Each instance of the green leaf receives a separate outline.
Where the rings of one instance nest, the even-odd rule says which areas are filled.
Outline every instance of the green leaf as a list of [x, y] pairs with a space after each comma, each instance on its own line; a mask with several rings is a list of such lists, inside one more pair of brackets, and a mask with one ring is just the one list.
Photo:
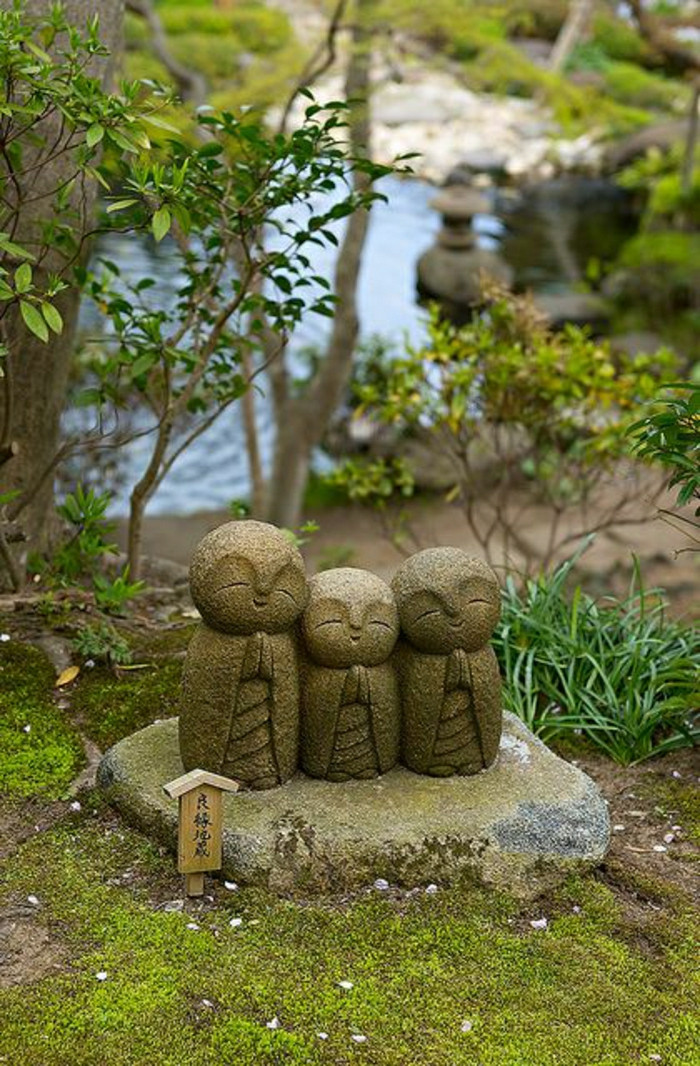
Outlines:
[[5, 252], [9, 255], [22, 259], [34, 261], [36, 257], [23, 248], [10, 240], [6, 233], [0, 233], [0, 250]]
[[25, 301], [20, 301], [20, 311], [25, 324], [30, 331], [41, 340], [46, 343], [49, 338], [49, 334], [47, 326], [38, 310], [31, 304]]
[[161, 206], [155, 213], [152, 220], [152, 230], [154, 237], [157, 242], [161, 241], [169, 231], [171, 223], [171, 217], [170, 210], [165, 206]]
[[32, 270], [29, 264], [25, 262], [16, 270], [14, 278], [16, 291], [19, 293], [27, 293], [32, 286]]
[[51, 304], [46, 302], [42, 302], [41, 307], [42, 313], [45, 320], [50, 329], [57, 335], [62, 333], [63, 327], [63, 322], [62, 317], [56, 307]]
[[106, 209], [107, 213], [112, 213], [124, 210], [139, 202], [135, 199], [127, 199], [113, 202]]
[[86, 136], [86, 144], [91, 148], [98, 144], [102, 139], [104, 137], [105, 131], [104, 127], [98, 123], [95, 123], [87, 129]]

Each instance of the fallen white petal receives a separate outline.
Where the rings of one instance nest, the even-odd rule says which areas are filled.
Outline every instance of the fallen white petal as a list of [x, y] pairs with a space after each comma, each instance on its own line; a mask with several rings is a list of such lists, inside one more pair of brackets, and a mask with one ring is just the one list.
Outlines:
[[96, 972], [95, 977], [98, 981], [103, 982], [107, 979], [108, 975], [106, 971], [101, 971], [97, 973]]
[[671, 828], [674, 832], [678, 832], [682, 831], [682, 826], [680, 825], [672, 825]]
[[658, 853], [663, 853], [667, 851], [667, 847], [663, 845], [654, 845], [652, 850]]
[[235, 928], [240, 927], [243, 923], [243, 919], [239, 917], [233, 917], [229, 923], [230, 927]]
[[676, 770], [672, 771], [672, 776], [677, 779], [679, 779], [682, 777], [681, 773]]
[[572, 908], [573, 913], [578, 914], [581, 912], [581, 907], [578, 905], [574, 905]]
[[281, 1023], [278, 1017], [274, 1016], [272, 1020], [266, 1023], [266, 1027], [269, 1029], [274, 1030], [281, 1028]]
[[202, 1001], [202, 1005], [209, 1008], [213, 1008], [214, 1005], [213, 1002], [207, 999], [203, 999]]
[[238, 889], [237, 883], [230, 881], [224, 881], [224, 887], [230, 891], [234, 891]]
[[426, 887], [425, 892], [428, 894], [436, 894], [439, 890], [436, 884], [431, 883]]
[[466, 1033], [471, 1031], [473, 1027], [473, 1022], [469, 1020], [464, 1020], [461, 1025], [461, 1031]]
[[320, 1039], [322, 1040], [326, 1040], [329, 1038], [329, 1034], [325, 1032], [319, 1032], [315, 1035]]
[[85, 661], [84, 666], [85, 667], [89, 669], [94, 668], [95, 664], [95, 660], [91, 659], [89, 659]]
[[672, 833], [666, 833], [663, 839], [665, 844], [669, 844], [672, 843], [675, 839], [675, 835]]
[[615, 824], [612, 829], [616, 832], [621, 832], [625, 830], [625, 825], [621, 824]]
[[374, 888], [378, 890], [383, 891], [388, 890], [390, 886], [388, 881], [382, 878], [377, 878], [374, 883]]
[[347, 980], [342, 980], [338, 982], [338, 986], [346, 990], [349, 990], [353, 988], [353, 983]]
[[352, 1034], [351, 1037], [352, 1040], [357, 1043], [363, 1043], [367, 1041], [367, 1036], [360, 1034]]
[[186, 928], [190, 930], [196, 931], [200, 929], [199, 928], [198, 924], [194, 922], [190, 922], [189, 924], [188, 922]]
[[548, 921], [546, 917], [529, 921], [532, 928], [538, 930], [545, 930], [548, 926]]
[[27, 902], [32, 905], [36, 906], [40, 905], [40, 900], [34, 895], [27, 895]]
[[70, 809], [73, 811], [78, 812], [82, 809], [81, 804], [79, 801], [76, 800], [70, 803]]
[[184, 910], [184, 900], [180, 899], [176, 899], [165, 902], [162, 909], [166, 912], [178, 912]]
[[26, 735], [27, 734], [31, 733], [31, 724], [27, 724], [23, 727], [23, 731]]
[[657, 1054], [653, 1053], [649, 1055], [649, 1059], [652, 1061], [657, 1062], [661, 1062], [662, 1058], [660, 1054]]
[[1, 633], [0, 636], [0, 642], [5, 642], [10, 641], [11, 638], [9, 633]]

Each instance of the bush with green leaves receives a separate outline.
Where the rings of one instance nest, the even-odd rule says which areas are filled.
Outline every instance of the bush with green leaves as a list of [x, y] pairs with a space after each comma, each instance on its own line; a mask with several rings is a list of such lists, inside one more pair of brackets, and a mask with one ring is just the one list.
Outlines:
[[570, 589], [573, 571], [581, 552], [550, 574], [527, 580], [522, 587], [509, 575], [503, 593], [503, 613], [493, 641], [505, 681], [505, 705], [547, 742], [579, 735], [619, 764], [627, 765], [697, 743], [700, 738], [700, 630], [669, 619], [661, 590], [645, 590], [637, 566], [628, 596], [620, 600], [609, 597], [599, 601], [586, 594], [579, 584]]
[[[647, 460], [661, 465], [671, 472], [667, 487], [677, 490], [676, 506], [683, 507], [697, 500], [694, 512], [696, 521], [680, 516], [675, 516], [700, 530], [700, 478], [700, 383], [677, 383], [667, 393], [664, 402], [651, 406], [645, 416], [630, 427], [634, 449], [639, 456]], [[694, 536], [694, 540], [700, 545], [700, 539]], [[673, 513], [665, 511], [666, 516]]]
[[[449, 461], [455, 481], [449, 497], [459, 504], [470, 530], [489, 560], [528, 568], [536, 562], [546, 567], [588, 532], [611, 527], [627, 518], [650, 484], [642, 469], [620, 483], [620, 492], [612, 502], [603, 494], [612, 473], [629, 452], [625, 434], [641, 403], [653, 396], [675, 367], [675, 358], [664, 350], [654, 355], [613, 355], [607, 343], [592, 339], [586, 331], [570, 326], [558, 334], [549, 329], [529, 299], [511, 296], [498, 287], [484, 290], [485, 309], [465, 326], [454, 326], [433, 309], [428, 325], [428, 342], [422, 347], [413, 347], [386, 364], [384, 376], [358, 384], [359, 412], [417, 439], [437, 458]], [[410, 493], [405, 466], [354, 460], [333, 474], [334, 485], [345, 484], [349, 494], [369, 501], [389, 498], [392, 479], [396, 493]], [[528, 516], [543, 506], [549, 515], [549, 529], [545, 543], [535, 543], [527, 536]]]
[[111, 666], [127, 665], [131, 663], [133, 656], [129, 645], [125, 638], [109, 623], [102, 621], [96, 624], [91, 624], [81, 627], [73, 641], [73, 647], [84, 661], [90, 661]]

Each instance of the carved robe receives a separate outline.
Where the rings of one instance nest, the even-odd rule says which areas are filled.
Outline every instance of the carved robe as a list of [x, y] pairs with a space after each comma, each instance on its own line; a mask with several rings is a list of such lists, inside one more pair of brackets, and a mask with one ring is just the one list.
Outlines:
[[311, 776], [336, 781], [371, 778], [386, 772], [397, 763], [399, 750], [399, 709], [398, 686], [393, 664], [388, 662], [369, 667], [358, 665], [347, 668], [334, 668], [308, 663], [304, 671], [302, 706], [302, 769]]
[[410, 769], [418, 773], [439, 776], [475, 774], [491, 765], [497, 756], [502, 728], [501, 678], [495, 654], [490, 646], [469, 654], [460, 648], [445, 656], [420, 652], [404, 641], [397, 650], [403, 720], [402, 761]]
[[219, 632], [203, 623], [190, 643], [183, 673], [179, 730], [181, 754], [185, 771], [200, 768], [232, 778], [246, 788], [265, 789], [281, 784], [293, 775], [297, 767], [299, 736], [299, 702], [298, 657], [295, 637], [289, 633], [259, 633], [237, 636]]

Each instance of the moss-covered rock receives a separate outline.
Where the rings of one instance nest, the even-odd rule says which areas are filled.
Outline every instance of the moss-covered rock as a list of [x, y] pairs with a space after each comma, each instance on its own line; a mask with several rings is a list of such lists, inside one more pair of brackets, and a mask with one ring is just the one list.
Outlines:
[[46, 656], [36, 648], [11, 641], [0, 645], [0, 792], [12, 797], [38, 796], [47, 800], [59, 798], [84, 762], [84, 753], [80, 738], [63, 711], [53, 701], [55, 677], [53, 666]]
[[[521, 897], [532, 897], [576, 869], [599, 862], [606, 851], [609, 831], [607, 807], [592, 781], [578, 769], [554, 756], [514, 715], [506, 714], [499, 758], [491, 769], [475, 776], [438, 779], [414, 774], [400, 767], [375, 780], [338, 783], [311, 779], [299, 774], [283, 786], [263, 792], [246, 791], [224, 799], [224, 869], [231, 878], [292, 893], [356, 887], [382, 876], [405, 885], [427, 882], [486, 884]], [[109, 798], [130, 821], [173, 848], [176, 842], [177, 804], [165, 795], [162, 785], [182, 774], [176, 720], [168, 720], [125, 739], [108, 752], [100, 765], [98, 780]]]

